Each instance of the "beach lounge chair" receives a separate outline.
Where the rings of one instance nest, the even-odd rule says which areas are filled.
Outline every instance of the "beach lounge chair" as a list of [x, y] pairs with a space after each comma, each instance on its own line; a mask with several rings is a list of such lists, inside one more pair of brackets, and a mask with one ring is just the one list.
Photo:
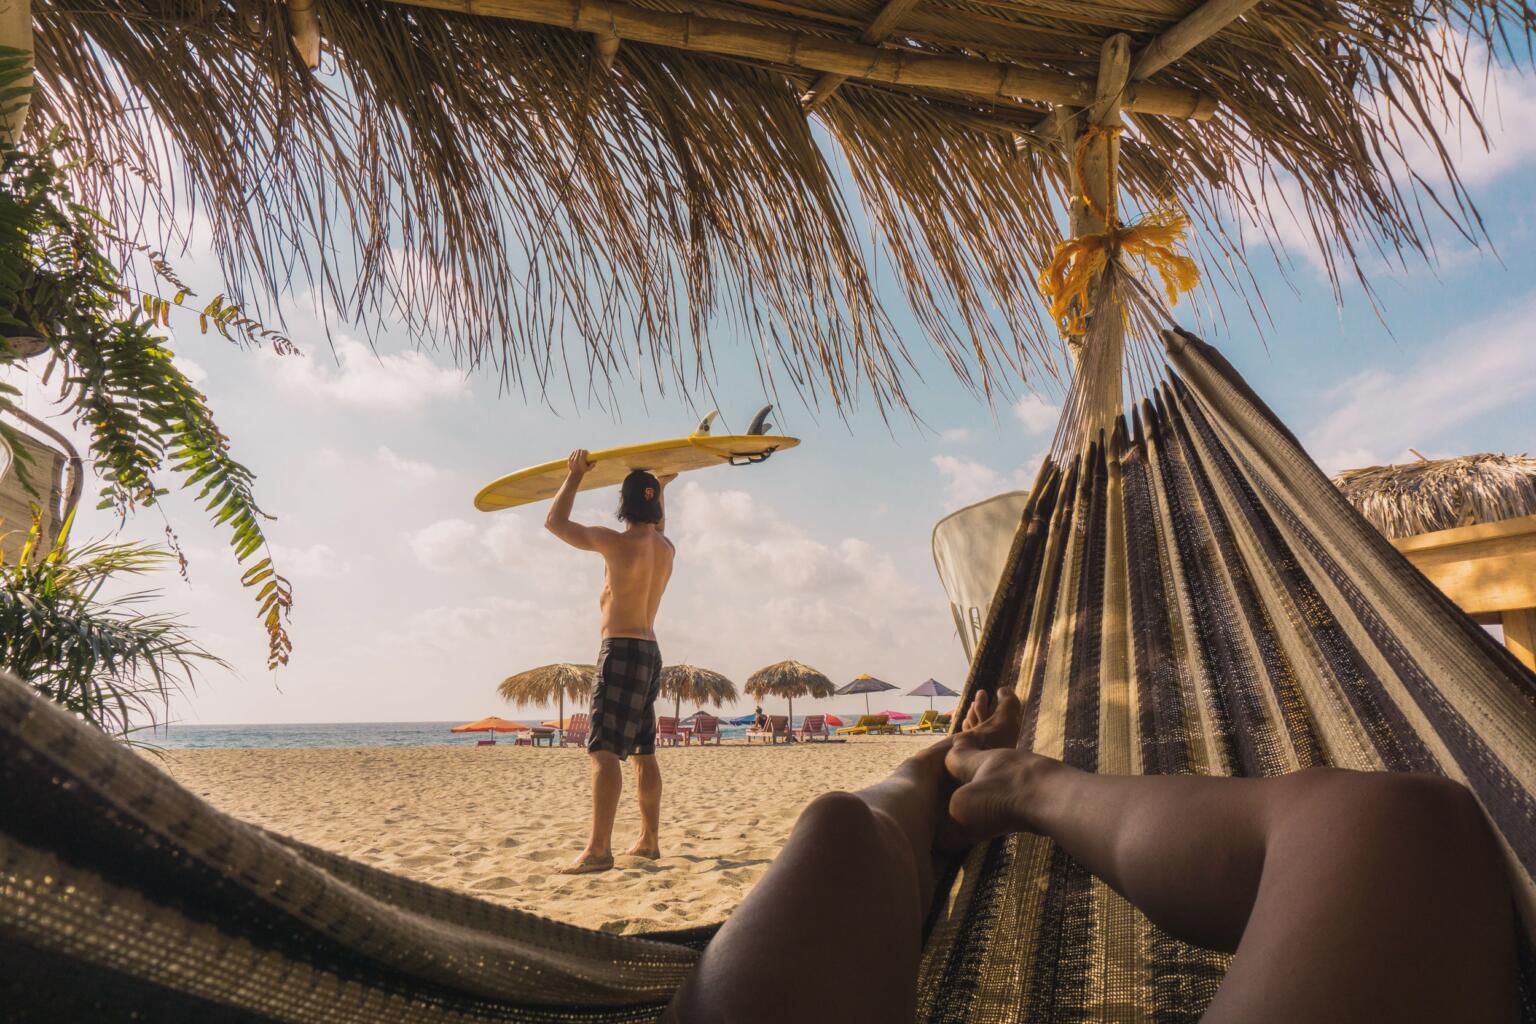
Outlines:
[[793, 735], [789, 728], [787, 716], [768, 715], [768, 723], [766, 728], [760, 729], [749, 727], [746, 736], [749, 743], [755, 739], [761, 739], [768, 742], [776, 743], [781, 739], [789, 740]]
[[902, 732], [907, 734], [928, 733], [935, 731], [939, 714], [936, 710], [931, 709], [923, 712], [917, 722], [902, 728]]
[[489, 739], [480, 739], [476, 741], [476, 747], [493, 746], [498, 742], [493, 738]]
[[888, 731], [890, 726], [887, 716], [880, 714], [874, 715], [861, 715], [854, 725], [836, 730], [838, 735], [863, 735]]
[[940, 713], [935, 723], [935, 730], [948, 732], [950, 729], [953, 717], [952, 713]]
[[656, 741], [658, 745], [664, 744], [674, 746], [687, 743], [690, 738], [679, 729], [679, 718], [667, 716], [658, 716], [657, 721]]
[[561, 746], [571, 745], [582, 746], [586, 744], [589, 728], [589, 715], [585, 713], [571, 715], [565, 729], [562, 731]]
[[721, 744], [720, 718], [701, 714], [695, 717], [692, 738], [702, 745], [712, 742], [717, 745]]
[[815, 738], [829, 740], [832, 734], [826, 723], [825, 715], [811, 715], [804, 719], [801, 727], [798, 731], [799, 738], [803, 741], [808, 741]]

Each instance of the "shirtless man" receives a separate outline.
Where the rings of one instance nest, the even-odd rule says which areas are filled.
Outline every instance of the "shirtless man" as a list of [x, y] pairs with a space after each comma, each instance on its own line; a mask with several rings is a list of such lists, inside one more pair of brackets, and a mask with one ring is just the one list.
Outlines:
[[572, 547], [601, 554], [607, 571], [601, 596], [602, 634], [592, 701], [587, 745], [591, 767], [593, 808], [591, 832], [584, 852], [561, 873], [586, 874], [613, 868], [612, 833], [622, 786], [621, 761], [634, 757], [642, 832], [628, 854], [653, 859], [659, 858], [659, 817], [663, 782], [655, 756], [655, 701], [658, 693], [662, 662], [654, 631], [655, 616], [672, 571], [675, 548], [664, 534], [664, 489], [676, 474], [658, 478], [642, 470], [633, 470], [622, 483], [618, 517], [626, 526], [623, 531], [574, 523], [570, 518], [575, 495], [590, 464], [587, 450], [577, 449], [568, 458], [568, 473], [546, 518], [545, 528]]

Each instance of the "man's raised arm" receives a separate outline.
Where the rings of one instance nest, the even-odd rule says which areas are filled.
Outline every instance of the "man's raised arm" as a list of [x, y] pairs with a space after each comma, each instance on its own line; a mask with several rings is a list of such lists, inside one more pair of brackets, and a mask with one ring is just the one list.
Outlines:
[[599, 528], [589, 527], [572, 522], [570, 518], [576, 493], [591, 464], [586, 449], [576, 449], [568, 458], [568, 475], [556, 495], [545, 520], [545, 528], [561, 540], [574, 547], [584, 550], [597, 550]]

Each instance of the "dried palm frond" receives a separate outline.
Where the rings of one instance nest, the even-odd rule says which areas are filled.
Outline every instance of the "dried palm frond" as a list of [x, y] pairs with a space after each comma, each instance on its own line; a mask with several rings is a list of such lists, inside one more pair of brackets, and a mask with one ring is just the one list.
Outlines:
[[[912, 361], [882, 294], [894, 282], [914, 322], [959, 377], [987, 394], [1055, 368], [1058, 347], [1034, 299], [1033, 276], [1056, 244], [1068, 163], [1040, 102], [853, 76], [806, 116], [798, 100], [817, 75], [799, 62], [697, 53], [708, 38], [678, 48], [625, 41], [616, 51], [585, 32], [377, 0], [328, 0], [319, 7], [327, 57], [313, 74], [291, 46], [283, 5], [271, 0], [38, 0], [34, 132], [64, 126], [97, 161], [78, 174], [78, 188], [116, 223], [175, 224], [196, 209], [238, 298], [259, 311], [289, 287], [313, 285], [330, 307], [363, 324], [397, 323], [448, 348], [462, 366], [492, 365], [508, 385], [539, 393], [563, 376], [601, 390], [631, 378], [661, 387], [707, 387], [716, 358], [753, 357], [765, 378], [844, 407], [864, 391], [882, 405], [905, 402]], [[1145, 82], [1219, 100], [1219, 113], [1206, 122], [1132, 112], [1121, 154], [1127, 210], [1178, 203], [1200, 230], [1206, 269], [1246, 287], [1244, 210], [1259, 209], [1259, 235], [1277, 240], [1294, 213], [1337, 282], [1377, 254], [1432, 253], [1426, 209], [1475, 240], [1481, 229], [1442, 139], [1459, 120], [1482, 132], [1465, 65], [1487, 46], [1512, 53], [1536, 28], [1528, 0], [1344, 4], [1329, 0], [1266, 0]], [[1001, 64], [1091, 89], [1104, 39], [1126, 31], [1140, 49], [1188, 12], [1188, 5], [1146, 0], [1070, 5], [1047, 0], [926, 0], [901, 20], [899, 52]], [[792, 38], [854, 44], [882, 6], [879, 0], [634, 0], [641, 12], [676, 12], [796, 33]]]
[[1429, 532], [1523, 516], [1536, 515], [1536, 458], [1491, 453], [1349, 470], [1332, 481], [1363, 516], [1389, 538], [1400, 538]]
[[547, 705], [558, 700], [562, 702], [567, 697], [578, 701], [589, 694], [595, 680], [595, 666], [564, 663], [558, 663], [527, 670], [507, 678], [498, 687], [498, 693], [504, 699], [520, 706], [535, 705]]

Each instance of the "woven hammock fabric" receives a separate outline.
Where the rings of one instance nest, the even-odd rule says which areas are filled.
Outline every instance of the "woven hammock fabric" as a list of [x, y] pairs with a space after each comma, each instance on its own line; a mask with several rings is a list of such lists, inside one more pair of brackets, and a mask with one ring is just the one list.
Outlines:
[[[965, 694], [1013, 686], [1025, 705], [1022, 745], [1088, 771], [1119, 774], [1277, 775], [1313, 766], [1440, 773], [1468, 784], [1502, 837], [1528, 937], [1536, 920], [1536, 678], [1448, 601], [1343, 499], [1287, 431], [1216, 351], [1186, 333], [1164, 334], [1171, 371], [1151, 399], [1098, 435], [1066, 466], [1047, 462], [1034, 488], [977, 651]], [[918, 1019], [931, 1022], [1196, 1021], [1212, 1000], [1228, 958], [1176, 942], [1041, 836], [1011, 836], [971, 852], [926, 947]], [[1525, 1019], [1534, 1020], [1529, 955], [1525, 956]]]
[[[977, 653], [966, 693], [1012, 684], [1026, 701], [1026, 744], [1089, 771], [1274, 775], [1313, 765], [1442, 772], [1471, 786], [1503, 838], [1528, 934], [1536, 915], [1536, 679], [1445, 599], [1351, 508], [1215, 351], [1188, 335], [1166, 335], [1172, 373], [1150, 402], [1066, 466], [1047, 463], [1033, 492]], [[9, 1022], [71, 1021], [366, 1022], [655, 1021], [713, 930], [634, 937], [586, 931], [393, 876], [229, 818], [184, 789], [151, 762], [79, 722], [0, 671], [0, 1017]], [[938, 904], [921, 971], [919, 1020], [937, 1022], [1196, 1021], [1220, 982], [1226, 959], [1171, 940], [1044, 839], [1017, 835], [974, 850]], [[1527, 964], [1526, 1019], [1535, 1015]]]

